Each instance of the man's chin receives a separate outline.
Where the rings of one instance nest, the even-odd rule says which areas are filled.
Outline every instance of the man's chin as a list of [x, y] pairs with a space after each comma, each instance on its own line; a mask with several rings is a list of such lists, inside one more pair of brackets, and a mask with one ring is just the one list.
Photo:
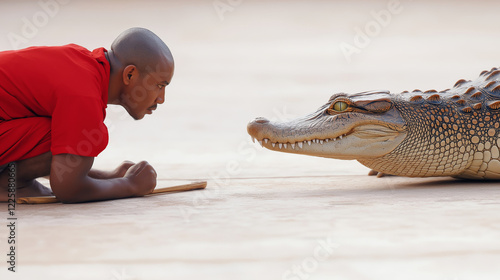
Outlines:
[[135, 120], [139, 120], [143, 119], [148, 112], [149, 112], [148, 110], [144, 111], [140, 111], [132, 109], [127, 106], [123, 106], [129, 115]]
[[135, 120], [140, 120], [144, 118], [145, 116], [145, 114], [130, 114], [131, 117]]
[[140, 120], [144, 118], [145, 116], [146, 115], [143, 115], [139, 116], [133, 116], [131, 117], [135, 120]]

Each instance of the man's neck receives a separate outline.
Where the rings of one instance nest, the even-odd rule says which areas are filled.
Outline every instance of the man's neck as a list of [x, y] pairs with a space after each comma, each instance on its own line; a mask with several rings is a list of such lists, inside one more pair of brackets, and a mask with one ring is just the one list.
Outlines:
[[119, 69], [119, 64], [118, 60], [114, 57], [114, 55], [112, 51], [107, 51], [109, 52], [105, 52], [105, 56], [108, 61], [110, 65], [110, 75], [108, 89], [108, 104], [111, 104], [120, 105], [119, 97], [120, 93], [120, 77], [118, 69]]

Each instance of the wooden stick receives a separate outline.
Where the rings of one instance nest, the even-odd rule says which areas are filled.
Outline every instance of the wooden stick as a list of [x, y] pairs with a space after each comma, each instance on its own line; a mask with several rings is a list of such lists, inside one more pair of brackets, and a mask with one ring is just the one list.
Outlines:
[[154, 189], [152, 193], [150, 195], [166, 193], [187, 191], [199, 189], [205, 189], [207, 185], [207, 181], [202, 181], [200, 182], [196, 182], [169, 187], [160, 188]]
[[54, 196], [46, 196], [42, 197], [28, 197], [20, 198], [16, 199], [16, 203], [19, 204], [45, 204], [56, 203], [61, 202]]
[[[204, 189], [207, 185], [206, 180], [201, 182], [196, 182], [169, 187], [160, 188], [154, 189], [150, 195], [155, 195], [176, 192], [180, 192], [193, 190], [200, 189]], [[46, 196], [42, 197], [28, 197], [15, 199], [17, 204], [43, 204], [56, 203], [61, 202], [54, 196]]]

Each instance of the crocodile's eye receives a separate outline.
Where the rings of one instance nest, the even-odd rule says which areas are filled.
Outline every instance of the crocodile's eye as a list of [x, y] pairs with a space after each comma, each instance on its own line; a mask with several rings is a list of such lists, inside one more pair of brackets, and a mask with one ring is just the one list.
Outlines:
[[348, 104], [347, 103], [342, 101], [339, 101], [335, 103], [334, 104], [332, 108], [334, 111], [341, 112], [345, 111], [348, 107]]

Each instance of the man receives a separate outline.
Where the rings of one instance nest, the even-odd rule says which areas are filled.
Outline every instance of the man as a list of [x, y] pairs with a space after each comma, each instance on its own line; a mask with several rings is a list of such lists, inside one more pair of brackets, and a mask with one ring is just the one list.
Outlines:
[[[8, 183], [15, 165], [17, 197], [46, 196], [53, 194], [65, 203], [105, 200], [145, 195], [152, 192], [156, 185], [156, 171], [145, 161], [137, 163], [125, 162], [113, 171], [100, 171], [91, 169], [95, 157], [108, 145], [108, 134], [104, 121], [107, 104], [122, 105], [134, 119], [138, 120], [153, 112], [159, 104], [164, 102], [165, 88], [171, 81], [174, 70], [174, 62], [169, 49], [164, 42], [151, 31], [141, 28], [132, 28], [119, 35], [112, 45], [110, 51], [101, 48], [91, 51], [76, 45], [69, 45], [58, 47], [34, 47], [21, 50], [0, 52], [0, 202], [8, 201]], [[52, 192], [35, 180], [40, 177], [49, 175]]]

